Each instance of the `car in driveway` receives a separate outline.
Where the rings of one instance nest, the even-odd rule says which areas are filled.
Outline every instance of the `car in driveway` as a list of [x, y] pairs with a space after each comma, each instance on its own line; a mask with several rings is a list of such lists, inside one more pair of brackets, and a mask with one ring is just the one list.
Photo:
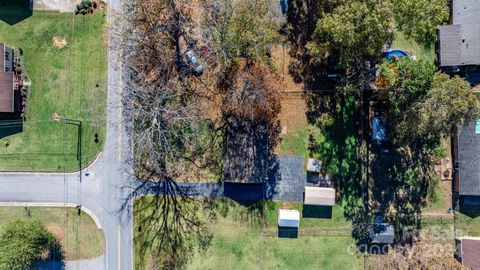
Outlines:
[[197, 76], [201, 76], [203, 73], [203, 66], [199, 61], [194, 51], [190, 50], [185, 53], [185, 55], [186, 61], [190, 67], [191, 67], [194, 75]]

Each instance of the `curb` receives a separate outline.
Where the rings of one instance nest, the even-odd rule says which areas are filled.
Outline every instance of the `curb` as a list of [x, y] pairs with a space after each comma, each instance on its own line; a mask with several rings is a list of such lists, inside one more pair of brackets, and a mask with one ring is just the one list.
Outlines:
[[[26, 203], [10, 202], [0, 202], [0, 206], [21, 207], [50, 207], [71, 208], [77, 208], [78, 205], [73, 203], [30, 203], [24, 202]], [[93, 212], [89, 209], [82, 206], [81, 205], [81, 210], [91, 217], [99, 230], [101, 230], [102, 226], [100, 222]]]

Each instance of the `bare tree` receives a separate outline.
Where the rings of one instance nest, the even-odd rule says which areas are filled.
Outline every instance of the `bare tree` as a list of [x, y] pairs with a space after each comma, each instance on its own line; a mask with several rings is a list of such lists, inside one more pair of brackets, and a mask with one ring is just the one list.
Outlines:
[[125, 13], [117, 26], [117, 38], [122, 44], [121, 64], [125, 83], [122, 95], [125, 109], [124, 113], [127, 126], [131, 127], [131, 141], [135, 153], [129, 162], [133, 165], [135, 187], [127, 199], [132, 200], [138, 195], [149, 193], [155, 196], [139, 199], [135, 212], [137, 228], [139, 232], [137, 247], [146, 252], [152, 252], [158, 264], [156, 268], [165, 269], [175, 269], [186, 263], [196, 248], [208, 245], [210, 236], [198, 214], [198, 209], [204, 205], [201, 201], [190, 196], [175, 180], [178, 175], [175, 164], [180, 161], [193, 160], [195, 155], [200, 155], [205, 151], [205, 141], [210, 139], [207, 130], [211, 124], [203, 115], [201, 97], [197, 94], [198, 80], [187, 73], [181, 73], [181, 65], [184, 49], [189, 46], [192, 39], [191, 8], [187, 0], [149, 0], [145, 1], [125, 3]]

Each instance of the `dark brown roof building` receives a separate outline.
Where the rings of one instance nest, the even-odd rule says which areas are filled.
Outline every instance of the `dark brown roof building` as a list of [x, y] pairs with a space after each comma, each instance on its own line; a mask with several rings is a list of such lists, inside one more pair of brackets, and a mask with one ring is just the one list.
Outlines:
[[223, 157], [223, 179], [225, 182], [238, 183], [252, 183], [259, 184], [264, 182], [267, 175], [268, 149], [268, 131], [266, 124], [239, 119], [231, 118], [228, 119], [228, 124], [226, 140], [226, 151]]
[[0, 43], [0, 113], [11, 113], [15, 112], [15, 93], [13, 65], [13, 50]]
[[464, 237], [460, 239], [460, 255], [459, 257], [461, 264], [469, 269], [476, 270], [480, 270], [480, 238], [472, 237]]

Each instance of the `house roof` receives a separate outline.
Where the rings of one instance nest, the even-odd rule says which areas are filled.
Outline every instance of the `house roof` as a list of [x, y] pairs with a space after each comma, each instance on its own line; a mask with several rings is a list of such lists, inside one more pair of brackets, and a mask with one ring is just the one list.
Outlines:
[[263, 183], [267, 175], [268, 159], [268, 128], [266, 123], [241, 119], [230, 117], [227, 121], [228, 125], [226, 133], [226, 150], [223, 156], [223, 181], [237, 183]]
[[394, 230], [394, 226], [386, 223], [383, 223], [379, 224], [374, 224], [373, 229], [371, 237], [371, 243], [384, 244], [390, 244], [394, 242], [395, 234]]
[[452, 0], [452, 14], [453, 24], [475, 24], [479, 23], [480, 11], [480, 1], [476, 0]]
[[283, 227], [299, 227], [300, 219], [300, 212], [297, 210], [283, 209], [279, 209], [278, 220], [278, 226]]
[[458, 138], [458, 155], [459, 177], [459, 194], [463, 196], [467, 195], [474, 196], [480, 196], [480, 134], [476, 134], [476, 124], [471, 124], [473, 125], [459, 127]]
[[480, 23], [471, 24], [451, 25], [445, 25], [440, 27], [440, 66], [447, 66], [476, 65], [480, 64]]
[[480, 269], [480, 258], [479, 254], [480, 246], [480, 238], [466, 237], [462, 238], [461, 239], [461, 261], [462, 265], [470, 269]]
[[7, 48], [2, 44], [0, 42], [0, 112], [9, 113], [14, 112], [14, 76], [13, 72], [5, 72], [5, 69], [7, 62], [5, 62], [5, 52]]
[[305, 192], [304, 205], [308, 205], [332, 206], [335, 205], [335, 189], [331, 188], [314, 187], [306, 186], [305, 188]]

